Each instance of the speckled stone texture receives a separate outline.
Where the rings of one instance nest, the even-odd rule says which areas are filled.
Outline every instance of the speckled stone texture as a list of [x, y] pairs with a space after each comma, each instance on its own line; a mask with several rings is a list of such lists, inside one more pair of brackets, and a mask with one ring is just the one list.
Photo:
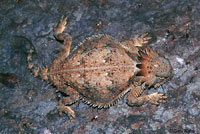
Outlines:
[[[89, 134], [149, 134], [153, 133], [158, 134], [172, 134], [177, 133], [196, 134], [200, 134], [200, 39], [200, 4], [199, 0], [125, 0], [45, 0], [1, 0], [0, 3], [0, 93], [0, 133], [5, 134]], [[140, 107], [130, 107], [126, 105], [126, 96], [114, 106], [108, 109], [94, 109], [80, 101], [72, 106], [76, 113], [76, 122], [70, 122], [68, 117], [64, 114], [61, 118], [55, 108], [61, 93], [56, 93], [56, 88], [49, 84], [33, 76], [27, 68], [26, 56], [28, 48], [34, 46], [36, 52], [33, 58], [37, 66], [41, 67], [50, 63], [55, 56], [62, 44], [57, 42], [53, 36], [53, 27], [58, 21], [62, 14], [66, 15], [69, 21], [65, 32], [69, 33], [73, 38], [72, 49], [88, 36], [100, 34], [108, 34], [119, 41], [123, 41], [132, 37], [137, 34], [141, 34], [148, 32], [152, 39], [148, 47], [151, 47], [159, 53], [169, 59], [173, 68], [173, 75], [171, 79], [157, 89], [152, 88], [144, 93], [148, 94], [157, 91], [161, 93], [165, 93], [168, 97], [167, 102], [158, 106], [147, 104]], [[9, 77], [11, 72], [13, 77]]]

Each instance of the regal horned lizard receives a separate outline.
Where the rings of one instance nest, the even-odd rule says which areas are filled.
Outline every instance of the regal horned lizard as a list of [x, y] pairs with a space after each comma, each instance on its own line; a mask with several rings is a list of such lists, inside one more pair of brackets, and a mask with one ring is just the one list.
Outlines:
[[63, 16], [55, 28], [54, 26], [54, 35], [57, 40], [63, 41], [62, 49], [54, 60], [51, 65], [40, 69], [40, 68], [34, 66], [32, 62], [32, 54], [35, 50], [30, 48], [27, 58], [28, 64], [28, 68], [33, 71], [34, 76], [39, 76], [44, 80], [50, 82], [57, 87], [59, 91], [68, 95], [58, 102], [57, 108], [60, 114], [64, 112], [73, 120], [75, 117], [75, 113], [69, 106], [80, 99], [93, 107], [102, 108], [107, 108], [114, 104], [124, 95], [128, 92], [127, 100], [127, 104], [131, 106], [143, 104], [149, 102], [153, 104], [157, 104], [160, 102], [165, 102], [166, 96], [160, 93], [154, 93], [147, 95], [140, 96], [145, 88], [152, 86], [156, 87], [165, 81], [171, 74], [171, 66], [168, 60], [158, 55], [154, 50], [146, 48], [145, 50], [140, 48], [149, 41], [147, 40], [152, 39], [145, 34], [139, 36], [137, 35], [131, 39], [123, 42], [119, 42], [107, 35], [99, 35], [90, 37], [83, 41], [70, 55], [70, 48], [72, 40], [69, 34], [63, 33], [67, 22]]

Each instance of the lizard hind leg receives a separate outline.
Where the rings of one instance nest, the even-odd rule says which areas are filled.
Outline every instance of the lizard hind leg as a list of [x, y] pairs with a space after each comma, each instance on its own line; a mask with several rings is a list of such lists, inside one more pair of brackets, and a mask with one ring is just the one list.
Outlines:
[[67, 18], [63, 16], [62, 16], [60, 20], [57, 25], [57, 26], [54, 27], [54, 36], [58, 41], [62, 41], [63, 42], [62, 47], [60, 51], [57, 55], [58, 59], [57, 57], [53, 62], [55, 63], [58, 63], [64, 60], [69, 54], [72, 40], [71, 36], [66, 33], [63, 33], [64, 30], [66, 26], [67, 22]]
[[79, 97], [79, 95], [77, 91], [70, 87], [66, 87], [65, 89], [60, 92], [62, 92], [66, 94], [67, 95], [69, 95], [63, 98], [63, 99], [58, 102], [57, 109], [60, 115], [62, 115], [62, 112], [66, 113], [72, 122], [74, 120], [76, 116], [75, 117], [75, 112], [68, 106], [71, 105], [77, 101], [78, 101]]

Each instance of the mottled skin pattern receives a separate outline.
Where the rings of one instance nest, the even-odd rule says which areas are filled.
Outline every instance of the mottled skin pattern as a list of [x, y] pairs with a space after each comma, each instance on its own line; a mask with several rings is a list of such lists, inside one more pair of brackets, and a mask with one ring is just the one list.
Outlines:
[[171, 74], [171, 66], [168, 60], [160, 56], [154, 51], [151, 49], [142, 50], [141, 47], [149, 41], [150, 37], [146, 37], [147, 33], [141, 36], [135, 36], [135, 38], [120, 43], [109, 36], [105, 35], [92, 36], [84, 41], [70, 54], [69, 53], [72, 40], [68, 34], [63, 33], [67, 22], [65, 18], [62, 17], [59, 23], [54, 29], [54, 35], [57, 40], [63, 41], [63, 45], [62, 49], [55, 60], [54, 60], [50, 66], [39, 69], [32, 64], [32, 57], [33, 49], [30, 50], [27, 58], [28, 64], [28, 68], [32, 70], [35, 76], [41, 76], [42, 79], [51, 83], [56, 86], [58, 90], [68, 95], [61, 100], [60, 100], [57, 107], [61, 115], [63, 111], [69, 116], [72, 121], [75, 117], [75, 112], [68, 106], [74, 103], [80, 99], [94, 107], [102, 108], [106, 108], [116, 103], [122, 96], [128, 92], [127, 103], [129, 106], [140, 105], [149, 102], [157, 105], [160, 102], [164, 102], [167, 97], [162, 94], [156, 93], [140, 96], [144, 89], [153, 86], [157, 87], [167, 79]]

